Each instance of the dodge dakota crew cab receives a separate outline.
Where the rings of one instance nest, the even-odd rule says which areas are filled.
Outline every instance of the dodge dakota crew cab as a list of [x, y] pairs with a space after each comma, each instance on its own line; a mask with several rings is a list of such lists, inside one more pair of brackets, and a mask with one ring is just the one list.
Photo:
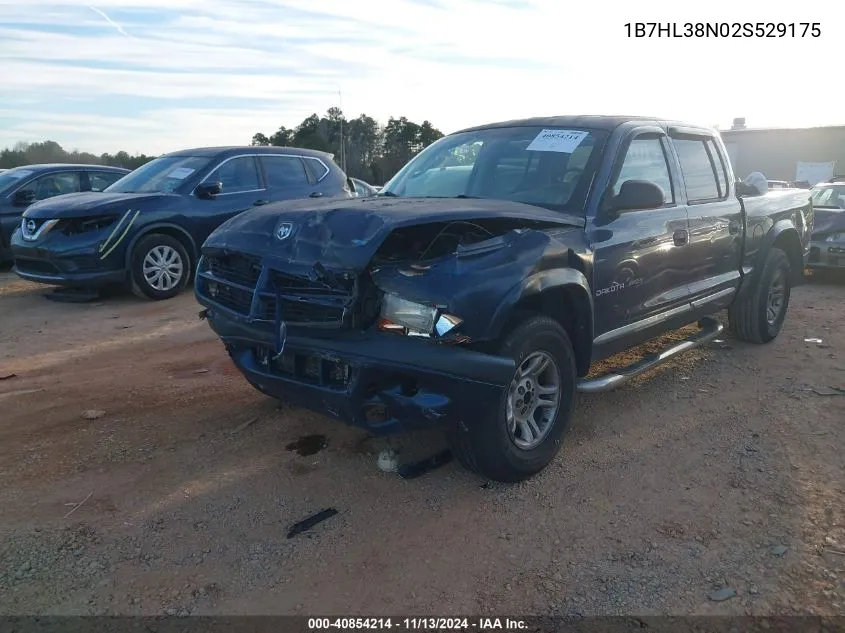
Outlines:
[[[446, 136], [413, 158], [374, 198], [286, 203], [248, 211], [220, 226], [203, 245], [195, 292], [208, 321], [249, 383], [265, 394], [311, 408], [378, 434], [435, 425], [446, 431], [457, 457], [467, 467], [495, 481], [520, 481], [543, 469], [556, 456], [570, 420], [576, 393], [608, 390], [678, 353], [716, 338], [724, 327], [712, 316], [727, 308], [730, 327], [740, 339], [761, 344], [776, 338], [786, 315], [792, 284], [800, 277], [813, 221], [809, 191], [783, 190], [740, 198], [721, 137], [711, 129], [647, 118], [570, 116], [505, 122], [472, 128]], [[589, 376], [591, 364], [667, 332], [696, 323], [701, 327], [682, 342], [633, 364], [596, 377]]]

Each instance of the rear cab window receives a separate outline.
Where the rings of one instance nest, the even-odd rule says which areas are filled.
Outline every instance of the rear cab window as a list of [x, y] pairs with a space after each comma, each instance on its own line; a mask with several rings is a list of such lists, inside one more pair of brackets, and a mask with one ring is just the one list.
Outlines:
[[712, 137], [682, 137], [670, 139], [678, 157], [689, 204], [712, 202], [726, 199], [728, 186], [727, 177], [727, 171], [723, 159], [717, 149]]

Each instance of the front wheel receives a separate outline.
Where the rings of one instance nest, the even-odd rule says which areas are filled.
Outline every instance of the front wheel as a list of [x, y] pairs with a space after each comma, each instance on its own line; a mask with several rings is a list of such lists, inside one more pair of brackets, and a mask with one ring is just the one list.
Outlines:
[[502, 394], [497, 419], [488, 421], [476, 421], [468, 428], [454, 429], [450, 435], [453, 452], [465, 467], [495, 481], [514, 482], [525, 480], [545, 468], [560, 450], [562, 436], [569, 426], [574, 400], [577, 376], [573, 350], [566, 331], [554, 320], [544, 316], [536, 316], [528, 319], [506, 336], [499, 349], [500, 355], [513, 357], [517, 366], [510, 384]]
[[768, 343], [776, 338], [782, 327], [789, 303], [791, 291], [791, 267], [786, 253], [777, 247], [772, 247], [766, 257], [757, 287], [753, 288], [746, 296], [729, 308], [728, 314], [730, 329], [741, 340], [759, 344]]
[[142, 238], [135, 247], [132, 254], [131, 273], [132, 290], [138, 297], [156, 300], [170, 299], [180, 293], [186, 286], [190, 277], [190, 259], [183, 245], [176, 239], [168, 235], [154, 234]]

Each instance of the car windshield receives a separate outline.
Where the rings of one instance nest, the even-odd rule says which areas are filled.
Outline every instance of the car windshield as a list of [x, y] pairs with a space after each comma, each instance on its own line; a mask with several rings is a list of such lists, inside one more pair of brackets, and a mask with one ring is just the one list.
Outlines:
[[186, 179], [207, 166], [210, 161], [210, 157], [183, 156], [166, 156], [155, 159], [128, 174], [104, 190], [110, 193], [168, 193], [173, 191], [184, 183]]
[[447, 136], [432, 144], [402, 168], [377, 195], [382, 196], [437, 198], [478, 198], [506, 200], [574, 213], [581, 210], [600, 157], [600, 147], [605, 141], [606, 133], [581, 129], [531, 126], [514, 126], [471, 131]]
[[33, 170], [22, 167], [14, 168], [0, 173], [0, 192], [5, 192], [6, 190], [11, 188], [23, 179], [33, 174]]
[[845, 209], [845, 185], [827, 185], [823, 186], [816, 186], [811, 191], [811, 196], [813, 207], [823, 207], [830, 208]]

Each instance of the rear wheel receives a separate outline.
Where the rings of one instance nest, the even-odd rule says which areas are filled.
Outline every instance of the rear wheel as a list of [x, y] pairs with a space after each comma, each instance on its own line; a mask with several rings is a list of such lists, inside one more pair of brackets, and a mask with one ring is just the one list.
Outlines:
[[190, 277], [190, 259], [183, 245], [176, 239], [168, 235], [154, 234], [142, 238], [135, 247], [132, 254], [131, 274], [132, 290], [138, 297], [156, 300], [170, 299], [180, 293], [186, 286]]
[[758, 284], [737, 303], [730, 307], [728, 312], [730, 329], [736, 336], [742, 340], [759, 344], [768, 343], [776, 338], [782, 327], [788, 307], [791, 291], [791, 270], [789, 260], [785, 252], [776, 247], [772, 247], [767, 255]]
[[517, 482], [528, 478], [545, 468], [560, 450], [562, 436], [569, 426], [573, 406], [577, 375], [572, 347], [566, 332], [556, 321], [544, 316], [535, 316], [528, 319], [505, 337], [499, 349], [500, 355], [513, 357], [517, 366], [510, 384], [503, 393], [497, 418], [488, 422], [480, 421], [465, 429], [455, 429], [450, 435], [453, 452], [465, 467], [490, 479], [503, 482]]

